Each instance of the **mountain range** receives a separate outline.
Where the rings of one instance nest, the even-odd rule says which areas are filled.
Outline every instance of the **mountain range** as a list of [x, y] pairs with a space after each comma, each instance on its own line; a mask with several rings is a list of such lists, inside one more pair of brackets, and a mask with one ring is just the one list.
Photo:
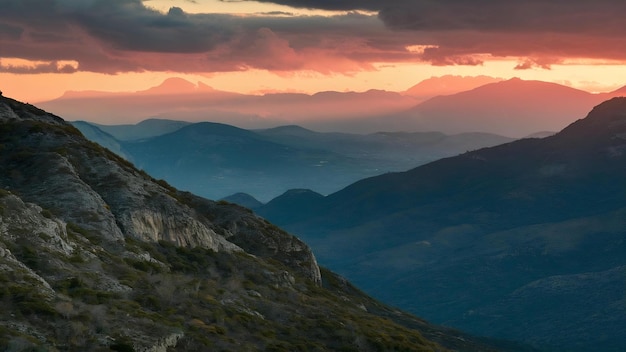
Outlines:
[[78, 121], [73, 123], [85, 136], [126, 158], [156, 177], [165, 179], [175, 186], [212, 199], [218, 199], [243, 191], [265, 202], [292, 188], [308, 188], [326, 194], [336, 191], [360, 179], [393, 171], [402, 171], [439, 158], [458, 154], [465, 151], [507, 142], [513, 139], [496, 135], [475, 133], [448, 135], [436, 132], [424, 133], [381, 132], [367, 135], [317, 132], [297, 126], [284, 126], [262, 130], [247, 130], [224, 124], [204, 122], [198, 123], [150, 119], [135, 125], [96, 125]]
[[277, 93], [261, 95], [247, 95], [215, 90], [200, 83], [196, 85], [179, 78], [170, 78], [159, 86], [143, 91], [129, 93], [83, 92], [67, 93], [58, 99], [38, 104], [44, 108], [73, 120], [83, 120], [103, 124], [114, 124], [135, 123], [150, 118], [191, 121], [196, 122], [208, 120], [221, 123], [235, 125], [242, 128], [266, 128], [295, 123], [310, 123], [309, 127], [323, 130], [339, 120], [351, 125], [356, 120], [383, 115], [391, 111], [398, 112], [410, 108], [418, 101], [412, 97], [393, 92], [374, 90], [363, 92], [320, 92], [312, 95], [297, 93]]
[[194, 84], [178, 78], [168, 79], [159, 86], [143, 91], [131, 93], [71, 92], [57, 99], [41, 103], [42, 107], [72, 120], [83, 120], [106, 125], [116, 125], [134, 123], [151, 118], [197, 122], [212, 121], [249, 129], [263, 129], [286, 125], [297, 125], [318, 131], [368, 134], [380, 131], [393, 132], [426, 132], [437, 131], [449, 134], [472, 132], [483, 132], [519, 138], [541, 131], [558, 131], [601, 102], [612, 97], [623, 95], [626, 87], [608, 93], [594, 94], [553, 83], [516, 79], [504, 80], [488, 77], [470, 77], [444, 76], [427, 79], [403, 92], [372, 90], [364, 92], [322, 92], [314, 94], [278, 93], [259, 95], [248, 95], [218, 91], [200, 83]]
[[449, 133], [476, 131], [487, 132], [520, 138], [541, 131], [558, 131], [574, 121], [577, 117], [582, 116], [594, 106], [605, 100], [626, 94], [626, 87], [608, 93], [594, 94], [553, 83], [537, 81], [526, 81], [515, 78], [509, 80], [488, 84], [466, 91], [450, 95], [434, 97], [418, 105], [396, 118], [394, 122], [408, 130], [434, 130]]
[[215, 202], [175, 189], [164, 181], [154, 179], [111, 151], [85, 139], [78, 130], [58, 117], [30, 105], [0, 96], [0, 260], [0, 295], [3, 305], [0, 315], [0, 345], [9, 351], [35, 350], [128, 351], [188, 351], [192, 350], [269, 351], [305, 350], [310, 351], [436, 351], [459, 350], [468, 351], [521, 350], [521, 345], [476, 338], [451, 329], [439, 327], [380, 303], [365, 295], [343, 278], [317, 265], [315, 257], [306, 244], [244, 208], [224, 202]]
[[553, 136], [524, 139], [439, 160], [404, 172], [387, 174], [362, 180], [325, 197], [303, 190], [290, 191], [257, 209], [258, 213], [299, 236], [312, 246], [321, 262], [349, 278], [374, 296], [439, 323], [490, 336], [527, 342], [549, 351], [621, 351], [626, 349], [626, 284], [626, 109], [626, 98], [614, 98], [597, 106], [583, 119], [578, 120]]

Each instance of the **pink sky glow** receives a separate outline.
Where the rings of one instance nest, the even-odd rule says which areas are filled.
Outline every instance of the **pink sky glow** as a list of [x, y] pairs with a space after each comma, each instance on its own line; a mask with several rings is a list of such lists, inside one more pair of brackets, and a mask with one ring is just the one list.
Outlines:
[[138, 91], [157, 85], [166, 78], [175, 76], [206, 84], [220, 90], [257, 94], [272, 92], [364, 91], [370, 89], [402, 91], [429, 77], [447, 75], [484, 76], [550, 81], [593, 92], [613, 90], [626, 84], [626, 24], [621, 15], [626, 12], [626, 3], [614, 0], [538, 1], [511, 2], [490, 0], [476, 2], [400, 0], [392, 2], [369, 0], [328, 1], [296, 0], [241, 1], [199, 0], [123, 0], [113, 1], [91, 0], [0, 0], [0, 87], [5, 95], [32, 102], [54, 99], [67, 91], [97, 90], [104, 91]]

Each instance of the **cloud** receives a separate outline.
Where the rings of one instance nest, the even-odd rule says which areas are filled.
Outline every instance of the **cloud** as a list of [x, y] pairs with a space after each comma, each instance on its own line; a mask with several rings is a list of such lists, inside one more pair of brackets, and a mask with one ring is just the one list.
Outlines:
[[562, 60], [557, 58], [526, 58], [520, 62], [513, 68], [516, 70], [526, 70], [536, 68], [538, 68], [546, 70], [550, 70], [552, 65], [562, 63]]
[[[298, 8], [314, 9], [342, 11], [358, 10], [375, 11], [379, 11], [385, 3], [384, 1], [374, 0], [339, 0], [341, 1], [333, 0], [219, 0], [222, 2], [230, 2], [251, 1], [278, 4]], [[394, 0], [397, 2], [408, 2], [405, 0]]]
[[28, 74], [51, 73], [71, 73], [78, 72], [78, 68], [77, 65], [70, 63], [65, 63], [54, 61], [46, 63], [39, 63], [32, 65], [27, 65], [3, 64], [0, 60], [0, 72], [3, 72], [17, 74]]
[[591, 33], [620, 35], [615, 30], [623, 32], [626, 28], [622, 16], [626, 9], [626, 2], [619, 0], [527, 0], [522, 1], [508, 0], [398, 0], [390, 1], [366, 0], [245, 0], [285, 5], [294, 7], [330, 10], [364, 10], [377, 12], [379, 16], [388, 27], [396, 29], [430, 31], [457, 30], [474, 30], [500, 32], [506, 31], [521, 32]]
[[[141, 0], [0, 0], [0, 55], [48, 63], [69, 60], [78, 61], [77, 70], [107, 73], [154, 71], [199, 72], [237, 71], [254, 68], [282, 72], [312, 70], [328, 74], [374, 69], [374, 63], [429, 62], [435, 65], [480, 65], [486, 60], [498, 57], [519, 58], [517, 69], [546, 68], [568, 57], [626, 60], [626, 23], [620, 14], [626, 13], [626, 2], [615, 0], [578, 1], [552, 0], [505, 1], [501, 0], [400, 0], [390, 1], [368, 0], [264, 0], [260, 1], [299, 7], [346, 11], [335, 16], [295, 16], [287, 12], [238, 16], [223, 14], [190, 14], [175, 6], [165, 13], [146, 7]], [[54, 65], [48, 64], [36, 69], [30, 66], [21, 68], [32, 73], [53, 70]], [[424, 47], [423, 51], [410, 50], [416, 47]], [[3, 70], [21, 70], [14, 66]], [[354, 11], [369, 11], [372, 15]]]
[[[253, 33], [248, 33], [207, 55], [210, 61], [216, 63], [227, 63], [241, 69], [252, 67], [265, 69], [271, 71], [288, 71], [311, 70], [327, 74], [335, 72], [352, 72], [375, 69], [367, 62], [362, 62], [357, 59], [350, 58], [346, 53], [359, 51], [358, 44], [352, 43], [352, 47], [344, 43], [339, 50], [334, 44], [327, 45], [318, 41], [315, 46], [303, 46], [296, 50], [288, 40], [279, 36], [268, 28], [261, 28]], [[254, 66], [249, 65], [253, 62]]]
[[[109, 73], [154, 70], [160, 71], [201, 72], [230, 71], [252, 68], [275, 70], [288, 70], [307, 69], [328, 73], [372, 68], [367, 59], [372, 54], [375, 59], [387, 53], [374, 46], [385, 41], [388, 32], [375, 16], [349, 14], [333, 17], [311, 16], [298, 17], [263, 15], [245, 17], [220, 14], [188, 14], [178, 7], [172, 7], [166, 14], [146, 7], [140, 0], [28, 0], [0, 0], [0, 43], [3, 57], [14, 57], [31, 60], [77, 60], [80, 64], [80, 70]], [[403, 51], [403, 43], [398, 43], [395, 51]], [[373, 46], [365, 44], [370, 39]]]
[[[438, 49], [429, 51], [426, 59], [436, 64], [454, 64], [479, 55], [529, 57], [530, 63], [540, 57], [556, 57], [597, 58], [626, 60], [626, 51], [615, 49], [626, 45], [626, 22], [622, 19], [626, 10], [626, 2], [619, 0], [528, 0], [521, 1], [493, 0], [475, 0], [471, 1], [457, 0], [403, 0], [389, 1], [367, 0], [346, 0], [342, 1], [324, 0], [257, 0], [296, 7], [332, 10], [365, 10], [377, 12], [380, 20], [390, 29], [399, 33], [413, 32], [419, 38], [415, 44], [436, 45]], [[478, 62], [471, 58], [469, 64]], [[520, 68], [529, 66], [522, 64]]]
[[0, 40], [19, 40], [23, 32], [23, 28], [2, 23], [0, 23]]

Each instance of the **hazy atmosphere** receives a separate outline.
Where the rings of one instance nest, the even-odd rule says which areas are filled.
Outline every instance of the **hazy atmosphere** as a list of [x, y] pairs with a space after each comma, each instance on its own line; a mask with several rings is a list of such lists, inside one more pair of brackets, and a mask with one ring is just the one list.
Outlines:
[[626, 352], [626, 0], [0, 0], [0, 351], [313, 351]]
[[0, 80], [7, 95], [33, 102], [55, 98], [70, 90], [136, 91], [158, 85], [166, 77], [174, 75], [204, 83], [220, 90], [259, 94], [269, 92], [364, 91], [370, 89], [402, 91], [426, 78], [448, 74], [467, 76], [484, 75], [505, 78], [516, 77], [554, 82], [593, 92], [610, 91], [623, 86], [625, 26], [621, 15], [626, 4], [618, 0], [578, 1], [392, 1], [272, 1], [164, 0], [142, 1], [2, 0], [0, 18]]

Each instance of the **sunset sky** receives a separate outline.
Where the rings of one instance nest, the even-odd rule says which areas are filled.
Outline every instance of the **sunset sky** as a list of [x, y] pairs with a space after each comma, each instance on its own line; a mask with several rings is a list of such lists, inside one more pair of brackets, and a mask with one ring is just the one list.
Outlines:
[[404, 90], [426, 78], [450, 74], [468, 76], [486, 75], [505, 78], [517, 77], [555, 82], [590, 91], [608, 91], [626, 85], [626, 1], [620, 0], [386, 0], [149, 0], [0, 0], [0, 89], [9, 97], [32, 102], [56, 98], [68, 90], [136, 91], [157, 85], [166, 78], [174, 76], [205, 83], [217, 89], [257, 94], [276, 91], [313, 92], [325, 90], [362, 91], [369, 89]]

